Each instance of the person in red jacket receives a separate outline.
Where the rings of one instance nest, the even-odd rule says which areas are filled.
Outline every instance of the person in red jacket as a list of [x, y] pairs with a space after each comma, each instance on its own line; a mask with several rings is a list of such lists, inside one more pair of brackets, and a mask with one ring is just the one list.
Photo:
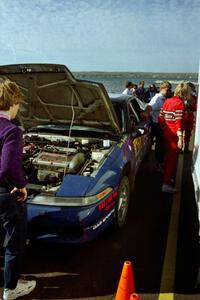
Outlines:
[[159, 121], [160, 124], [163, 129], [164, 140], [165, 144], [164, 167], [164, 174], [163, 179], [162, 192], [174, 193], [176, 190], [172, 185], [172, 181], [174, 177], [176, 171], [178, 156], [183, 147], [184, 115], [186, 109], [184, 101], [190, 97], [191, 89], [187, 83], [181, 83], [177, 85], [174, 94], [174, 96], [166, 100], [163, 105], [160, 112]]
[[195, 87], [193, 83], [189, 82], [188, 81], [188, 85], [189, 85], [191, 89], [191, 93], [190, 98], [188, 98], [185, 102], [186, 107], [185, 118], [185, 142], [184, 151], [185, 153], [189, 152], [189, 146], [190, 140], [194, 126], [194, 112], [196, 111], [197, 103], [197, 97]]

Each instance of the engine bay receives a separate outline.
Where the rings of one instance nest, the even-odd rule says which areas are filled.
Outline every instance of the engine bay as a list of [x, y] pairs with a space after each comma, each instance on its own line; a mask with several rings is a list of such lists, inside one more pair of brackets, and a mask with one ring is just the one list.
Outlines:
[[114, 142], [109, 140], [105, 140], [93, 138], [77, 138], [54, 134], [36, 133], [33, 132], [24, 134], [23, 161], [23, 165], [25, 172], [28, 177], [29, 184], [33, 186], [40, 185], [46, 190], [60, 185], [65, 175], [70, 174], [76, 174], [84, 176], [94, 176], [107, 155], [111, 152]]

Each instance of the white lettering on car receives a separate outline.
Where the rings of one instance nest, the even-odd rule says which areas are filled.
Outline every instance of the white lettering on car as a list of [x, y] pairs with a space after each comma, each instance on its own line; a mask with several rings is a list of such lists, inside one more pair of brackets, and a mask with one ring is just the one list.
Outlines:
[[110, 218], [110, 217], [114, 212], [116, 210], [112, 209], [106, 216], [97, 223], [94, 225], [92, 229], [94, 230], [98, 228], [100, 226], [109, 218]]

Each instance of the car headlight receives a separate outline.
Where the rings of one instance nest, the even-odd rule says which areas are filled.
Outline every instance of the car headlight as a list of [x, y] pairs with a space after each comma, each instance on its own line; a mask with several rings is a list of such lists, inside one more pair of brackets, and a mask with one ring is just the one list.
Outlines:
[[42, 193], [38, 195], [36, 195], [32, 200], [26, 201], [29, 203], [34, 204], [45, 205], [64, 206], [85, 206], [93, 204], [98, 202], [106, 197], [112, 192], [112, 188], [109, 187], [107, 188], [98, 194], [96, 195], [85, 197], [57, 197], [47, 193]]

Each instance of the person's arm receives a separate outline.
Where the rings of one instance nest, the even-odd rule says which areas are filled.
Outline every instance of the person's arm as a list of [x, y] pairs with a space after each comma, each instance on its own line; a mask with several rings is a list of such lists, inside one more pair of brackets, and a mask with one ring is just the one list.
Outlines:
[[158, 109], [157, 104], [157, 97], [159, 96], [155, 95], [148, 104], [145, 109], [145, 113], [149, 115], [150, 115], [151, 112]]
[[164, 114], [165, 116], [163, 109], [163, 107], [161, 107], [158, 119], [158, 122], [161, 127], [164, 128], [165, 124], [165, 118]]
[[177, 132], [178, 140], [177, 147], [181, 150], [183, 148], [183, 144], [184, 140], [183, 139], [184, 123], [184, 116], [185, 106], [183, 102], [176, 107], [175, 112], [175, 123]]

